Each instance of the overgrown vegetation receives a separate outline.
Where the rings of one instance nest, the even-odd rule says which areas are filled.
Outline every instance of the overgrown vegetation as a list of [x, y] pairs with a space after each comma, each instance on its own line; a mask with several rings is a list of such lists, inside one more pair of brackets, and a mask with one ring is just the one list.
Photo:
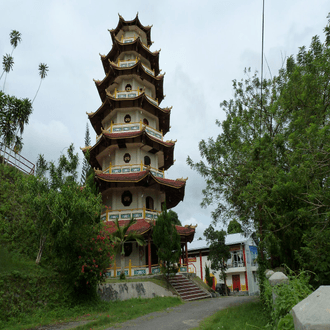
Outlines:
[[245, 71], [245, 78], [240, 81], [233, 80], [234, 98], [220, 104], [227, 117], [223, 122], [216, 121], [222, 132], [215, 138], [200, 142], [199, 147], [204, 161], [195, 163], [188, 157], [188, 164], [205, 178], [207, 184], [202, 205], [216, 204], [217, 206], [212, 215], [215, 222], [221, 220], [226, 221], [237, 218], [250, 232], [256, 230], [259, 237], [259, 246], [260, 266], [272, 268], [285, 264], [295, 271], [306, 269], [313, 271], [317, 276], [312, 278], [314, 285], [330, 284], [330, 255], [324, 252], [329, 250], [330, 234], [330, 178], [329, 174], [330, 160], [330, 86], [329, 82], [330, 70], [330, 16], [325, 30], [325, 42], [321, 42], [318, 36], [313, 37], [309, 48], [301, 47], [296, 57], [290, 55], [285, 65], [274, 78], [263, 80], [262, 84], [257, 74], [251, 74], [249, 69]]
[[[309, 284], [310, 274], [304, 271], [297, 275], [295, 275], [290, 269], [288, 273], [289, 282], [271, 287], [267, 278], [264, 282], [264, 303], [265, 309], [269, 316], [270, 317], [272, 326], [276, 329], [294, 329], [293, 316], [288, 312], [297, 304], [313, 292], [312, 286]], [[276, 301], [274, 305], [273, 301], [273, 297], [272, 292], [274, 292], [276, 296]]]
[[181, 248], [180, 243], [180, 236], [177, 231], [171, 217], [167, 211], [165, 205], [162, 212], [158, 217], [155, 225], [153, 229], [153, 242], [157, 247], [157, 251], [158, 257], [161, 262], [160, 267], [163, 274], [168, 280], [169, 276], [176, 273], [178, 269], [177, 265], [180, 255]]
[[267, 326], [268, 322], [268, 316], [264, 313], [262, 304], [259, 302], [252, 302], [250, 303], [245, 303], [241, 305], [237, 306], [230, 307], [220, 311], [210, 317], [207, 318], [200, 323], [198, 329], [205, 330], [223, 329], [224, 330], [246, 330], [263, 329]]

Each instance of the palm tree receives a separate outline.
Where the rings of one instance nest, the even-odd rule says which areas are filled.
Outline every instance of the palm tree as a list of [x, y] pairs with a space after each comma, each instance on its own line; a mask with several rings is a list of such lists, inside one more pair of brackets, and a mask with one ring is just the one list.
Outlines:
[[14, 61], [12, 56], [8, 54], [7, 54], [3, 56], [3, 62], [2, 60], [3, 67], [3, 71], [0, 77], [0, 80], [5, 72], [6, 73], [4, 82], [3, 87], [3, 92], [4, 90], [6, 81], [7, 73], [8, 73], [12, 70], [13, 70]]
[[13, 47], [12, 53], [10, 54], [12, 54], [14, 50], [17, 46], [20, 41], [21, 43], [21, 34], [20, 32], [16, 30], [12, 30], [10, 34], [10, 43]]
[[13, 69], [13, 65], [14, 63], [12, 55], [19, 42], [21, 42], [21, 34], [20, 32], [16, 30], [12, 30], [9, 36], [10, 36], [10, 43], [13, 47], [11, 54], [7, 54], [3, 56], [3, 71], [0, 77], [0, 81], [5, 72], [6, 72], [5, 79], [3, 87], [3, 91], [5, 87], [6, 78], [8, 73]]
[[32, 105], [38, 93], [43, 79], [47, 76], [47, 71], [48, 73], [49, 69], [47, 65], [48, 64], [42, 63], [40, 63], [39, 66], [39, 74], [41, 78], [38, 89], [37, 90], [37, 91], [33, 100], [32, 103]]
[[138, 234], [134, 231], [129, 231], [130, 227], [136, 223], [136, 222], [132, 217], [131, 219], [126, 225], [122, 226], [119, 225], [119, 223], [118, 219], [115, 220], [115, 224], [117, 229], [112, 235], [112, 240], [114, 244], [114, 249], [116, 253], [120, 253], [121, 257], [121, 276], [125, 277], [125, 271], [124, 273], [125, 263], [125, 257], [124, 244], [127, 242], [131, 241], [135, 241], [139, 244], [138, 245], [142, 246], [146, 243], [142, 235]]

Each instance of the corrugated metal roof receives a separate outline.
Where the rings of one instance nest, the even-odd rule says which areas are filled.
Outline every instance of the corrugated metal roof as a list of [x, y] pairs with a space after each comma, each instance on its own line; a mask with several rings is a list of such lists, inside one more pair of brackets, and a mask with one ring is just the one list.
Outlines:
[[[240, 233], [236, 233], [234, 234], [230, 234], [226, 235], [225, 240], [225, 244], [227, 245], [231, 245], [243, 243], [244, 243], [251, 238], [250, 237], [246, 237], [242, 234]], [[188, 250], [197, 250], [208, 249], [208, 245], [206, 241], [207, 240], [194, 240], [194, 241], [188, 244]]]

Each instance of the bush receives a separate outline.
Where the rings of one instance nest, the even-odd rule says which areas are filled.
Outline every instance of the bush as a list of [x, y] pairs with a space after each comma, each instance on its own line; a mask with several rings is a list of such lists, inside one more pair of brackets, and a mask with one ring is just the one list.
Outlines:
[[[306, 271], [302, 271], [300, 274], [296, 275], [289, 269], [289, 282], [273, 287], [270, 286], [268, 279], [265, 279], [264, 284], [264, 299], [266, 310], [270, 316], [273, 324], [278, 329], [294, 329], [293, 324], [293, 319], [289, 312], [293, 307], [313, 292], [312, 286], [309, 283], [310, 275]], [[275, 305], [273, 304], [272, 291], [273, 289], [276, 296]]]
[[205, 267], [205, 276], [206, 282], [211, 289], [213, 285], [213, 279], [210, 275], [210, 270], [208, 266], [206, 264]]

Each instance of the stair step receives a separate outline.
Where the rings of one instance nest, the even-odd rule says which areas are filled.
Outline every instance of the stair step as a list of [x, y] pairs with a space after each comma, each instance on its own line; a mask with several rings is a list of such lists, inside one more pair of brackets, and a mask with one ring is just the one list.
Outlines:
[[169, 280], [171, 284], [175, 289], [182, 299], [186, 301], [190, 301], [194, 300], [210, 298], [210, 295], [199, 288], [197, 284], [196, 284], [192, 281], [181, 275], [176, 275]]

